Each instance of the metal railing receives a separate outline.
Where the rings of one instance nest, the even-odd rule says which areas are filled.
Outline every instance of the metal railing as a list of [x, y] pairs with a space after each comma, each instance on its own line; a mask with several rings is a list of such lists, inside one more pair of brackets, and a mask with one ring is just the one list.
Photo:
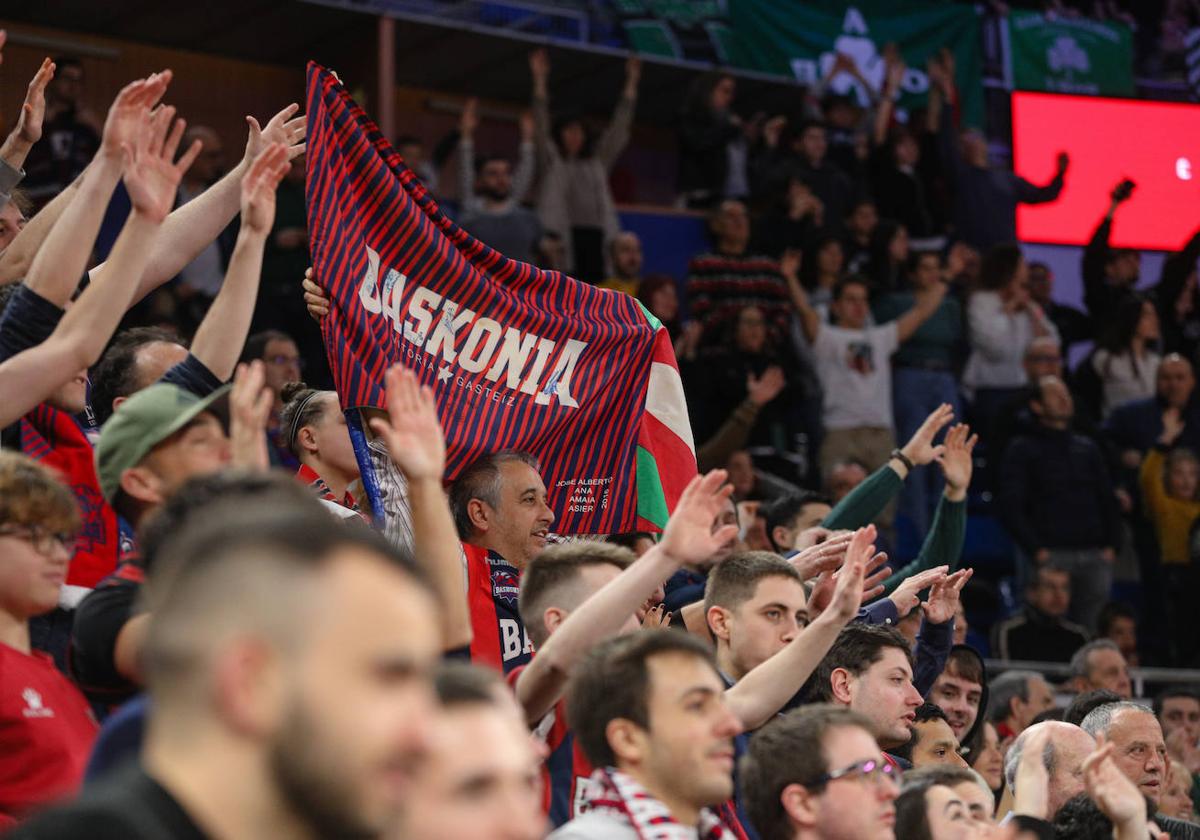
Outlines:
[[[1153, 667], [1129, 668], [1134, 696], [1142, 697], [1147, 683], [1164, 684], [1195, 685], [1200, 686], [1200, 670]], [[1010, 670], [1028, 670], [1037, 672], [1054, 679], [1065, 679], [1071, 676], [1069, 663], [1016, 660], [1005, 660], [987, 659], [985, 665], [990, 678]]]

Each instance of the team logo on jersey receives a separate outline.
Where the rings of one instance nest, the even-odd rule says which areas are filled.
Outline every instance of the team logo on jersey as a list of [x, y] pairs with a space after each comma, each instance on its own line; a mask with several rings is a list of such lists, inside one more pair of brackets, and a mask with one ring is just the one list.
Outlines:
[[[455, 368], [467, 375], [457, 377], [454, 384], [481, 393], [486, 388], [474, 375], [509, 391], [533, 396], [535, 404], [548, 405], [553, 397], [562, 406], [579, 408], [571, 392], [571, 378], [587, 343], [569, 338], [561, 343], [498, 322], [424, 286], [414, 286], [402, 312], [409, 277], [380, 264], [379, 253], [367, 247], [368, 266], [359, 287], [359, 302], [368, 313], [383, 315], [408, 346], [408, 357], [416, 364], [436, 369], [438, 382], [449, 381]], [[502, 395], [487, 387], [488, 395], [499, 401]], [[508, 394], [503, 400], [511, 406], [516, 394]], [[380, 290], [379, 277], [382, 272], [385, 276]]]
[[47, 718], [54, 717], [54, 711], [45, 706], [40, 692], [30, 687], [26, 687], [22, 692], [22, 698], [25, 703], [25, 707], [22, 711], [24, 717], [29, 718]]
[[493, 596], [509, 602], [515, 606], [518, 600], [520, 588], [519, 579], [512, 569], [501, 566], [493, 566], [491, 573], [491, 579]]

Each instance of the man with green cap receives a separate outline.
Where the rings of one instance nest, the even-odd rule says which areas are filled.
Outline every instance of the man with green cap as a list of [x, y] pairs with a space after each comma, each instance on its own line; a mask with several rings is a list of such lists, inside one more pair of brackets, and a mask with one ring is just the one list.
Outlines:
[[[95, 450], [96, 470], [104, 500], [136, 529], [188, 479], [217, 472], [234, 462], [246, 467], [266, 466], [265, 455], [237, 443], [257, 437], [262, 447], [265, 440], [264, 388], [262, 367], [261, 363], [239, 370], [234, 382], [203, 398], [171, 383], [159, 383], [142, 390], [123, 402], [103, 428]], [[72, 630], [69, 658], [72, 675], [92, 700], [108, 704], [116, 704], [138, 691], [138, 656], [148, 616], [134, 611], [145, 572], [136, 552], [125, 559], [113, 574], [99, 583], [77, 608]]]

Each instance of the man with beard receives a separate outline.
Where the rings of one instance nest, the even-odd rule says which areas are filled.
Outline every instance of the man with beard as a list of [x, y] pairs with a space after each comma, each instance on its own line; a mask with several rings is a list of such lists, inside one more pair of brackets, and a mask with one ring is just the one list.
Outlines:
[[42, 840], [82, 836], [128, 840], [212, 837], [377, 837], [397, 824], [425, 755], [433, 701], [429, 678], [440, 644], [434, 600], [404, 559], [373, 532], [331, 524], [315, 500], [246, 509], [233, 501], [216, 505], [184, 527], [164, 551], [162, 571], [152, 581], [149, 603], [152, 618], [144, 653], [145, 673], [153, 710], [139, 768], [132, 768], [73, 804], [35, 819], [12, 836]]
[[467, 102], [460, 120], [459, 162], [460, 170], [460, 224], [474, 236], [511, 259], [532, 263], [542, 234], [542, 227], [535, 213], [520, 205], [532, 182], [534, 167], [533, 122], [527, 117], [521, 119], [521, 141], [518, 164], [515, 173], [509, 160], [496, 154], [476, 154], [473, 137], [479, 121], [476, 101], [472, 99]]

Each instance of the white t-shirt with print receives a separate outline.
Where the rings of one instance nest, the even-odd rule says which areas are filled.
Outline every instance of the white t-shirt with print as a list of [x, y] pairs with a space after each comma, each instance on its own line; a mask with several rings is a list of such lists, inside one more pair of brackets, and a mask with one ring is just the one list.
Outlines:
[[823, 388], [823, 422], [827, 429], [842, 429], [864, 427], [893, 428], [890, 358], [899, 346], [896, 321], [882, 325], [851, 329], [821, 323], [813, 349], [817, 372]]

